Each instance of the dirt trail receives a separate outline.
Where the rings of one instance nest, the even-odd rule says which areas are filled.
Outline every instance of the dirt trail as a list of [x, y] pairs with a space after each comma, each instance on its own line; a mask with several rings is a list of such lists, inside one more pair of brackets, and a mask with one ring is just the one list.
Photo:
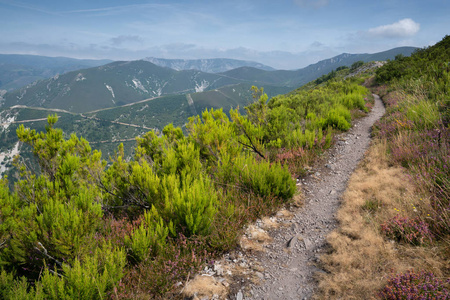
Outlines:
[[305, 196], [305, 205], [296, 211], [288, 226], [269, 232], [274, 241], [266, 247], [264, 252], [257, 254], [244, 254], [249, 261], [255, 261], [265, 268], [260, 276], [262, 280], [261, 285], [253, 285], [231, 296], [232, 299], [310, 299], [315, 291], [317, 284], [314, 279], [314, 273], [321, 271], [316, 265], [321, 253], [325, 251], [326, 237], [338, 225], [335, 217], [340, 203], [340, 199], [347, 186], [347, 182], [369, 145], [371, 126], [384, 114], [385, 109], [379, 97], [375, 95], [375, 106], [368, 116], [357, 121], [349, 132], [341, 135], [337, 144], [329, 153], [328, 159], [314, 168], [313, 173], [298, 185], [303, 189]]

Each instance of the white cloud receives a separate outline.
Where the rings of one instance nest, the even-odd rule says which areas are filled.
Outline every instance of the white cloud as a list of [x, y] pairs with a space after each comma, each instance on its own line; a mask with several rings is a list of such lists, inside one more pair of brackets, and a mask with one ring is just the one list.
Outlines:
[[329, 4], [329, 0], [294, 0], [294, 2], [298, 5], [302, 7], [308, 7], [319, 8], [325, 6]]
[[411, 18], [406, 18], [392, 24], [379, 26], [368, 30], [369, 35], [379, 37], [397, 38], [398, 37], [402, 38], [412, 36], [418, 32], [420, 28], [420, 24], [415, 22]]

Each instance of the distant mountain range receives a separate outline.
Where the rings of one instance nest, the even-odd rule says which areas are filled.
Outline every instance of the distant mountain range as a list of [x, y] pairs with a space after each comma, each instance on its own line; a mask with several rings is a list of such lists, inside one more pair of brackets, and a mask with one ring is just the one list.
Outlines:
[[62, 57], [49, 57], [33, 55], [3, 54], [0, 54], [0, 90], [6, 90], [10, 91], [24, 86], [37, 80], [50, 78], [58, 74], [62, 74], [70, 71], [98, 66], [113, 62], [110, 60], [97, 60], [77, 59]]
[[[93, 148], [101, 150], [105, 159], [114, 155], [118, 145], [123, 142], [126, 156], [130, 157], [136, 143], [134, 138], [154, 128], [161, 129], [170, 122], [183, 128], [189, 117], [199, 114], [207, 108], [223, 108], [226, 113], [232, 107], [241, 109], [253, 101], [250, 89], [252, 85], [262, 86], [270, 98], [279, 94], [285, 94], [343, 65], [349, 66], [358, 60], [367, 61], [393, 59], [397, 54], [409, 55], [416, 48], [397, 48], [389, 51], [373, 54], [343, 54], [317, 63], [302, 69], [288, 71], [278, 70], [270, 71], [249, 67], [243, 67], [219, 73], [208, 73], [195, 70], [176, 70], [159, 66], [147, 61], [115, 62], [100, 66], [73, 71], [44, 80], [39, 81], [17, 90], [10, 92], [0, 91], [0, 152], [9, 157], [2, 164], [7, 167], [11, 166], [12, 149], [18, 148], [32, 162], [32, 153], [17, 142], [16, 128], [22, 124], [38, 131], [45, 130], [46, 116], [57, 113], [60, 118], [56, 126], [64, 131], [67, 136], [74, 133], [87, 139]], [[14, 178], [14, 169], [10, 169], [8, 177]]]
[[[344, 54], [328, 59], [298, 70], [276, 70], [270, 71], [246, 66], [219, 73], [209, 73], [191, 69], [178, 71], [167, 67], [158, 66], [146, 60], [119, 62], [110, 63], [106, 65], [69, 72], [49, 79], [39, 81], [17, 90], [0, 95], [0, 101], [3, 107], [10, 107], [16, 105], [24, 105], [30, 107], [55, 108], [80, 113], [125, 105], [148, 99], [160, 97], [166, 95], [191, 94], [212, 91], [208, 93], [202, 93], [201, 98], [207, 108], [209, 102], [219, 103], [218, 99], [223, 99], [225, 108], [247, 101], [237, 97], [250, 97], [250, 92], [242, 93], [242, 86], [249, 90], [252, 85], [261, 86], [270, 91], [277, 91], [284, 93], [299, 87], [341, 66], [349, 66], [355, 62], [361, 60], [365, 62], [376, 60], [394, 59], [397, 54], [408, 56], [417, 48], [409, 47], [402, 47], [374, 54]], [[203, 60], [205, 64], [211, 66], [223, 64], [229, 66], [230, 60]], [[225, 96], [219, 89], [228, 86], [240, 93], [229, 93]], [[179, 68], [183, 67], [190, 68], [193, 64], [178, 64]], [[201, 64], [202, 60], [196, 61]]]
[[143, 59], [159, 66], [163, 67], [167, 67], [176, 70], [197, 70], [208, 73], [219, 73], [246, 66], [268, 71], [272, 71], [276, 69], [256, 62], [222, 58], [210, 59], [197, 59], [193, 60], [185, 59], [167, 59], [148, 57]]
[[206, 90], [219, 88], [223, 86], [240, 83], [244, 81], [221, 75], [201, 72], [196, 70], [188, 70], [178, 71], [168, 68], [160, 67], [147, 61], [138, 61], [115, 62], [98, 67], [73, 71], [31, 84], [26, 87], [4, 94], [4, 106], [25, 105], [31, 107], [56, 108], [79, 113], [128, 104], [146, 99], [172, 94], [183, 94], [199, 92]]
[[409, 56], [418, 48], [412, 47], [399, 47], [387, 51], [371, 54], [352, 54], [344, 53], [329, 59], [323, 60], [298, 70], [285, 70], [267, 71], [250, 67], [243, 67], [228, 71], [220, 74], [245, 81], [252, 81], [261, 85], [269, 84], [287, 86], [295, 88], [305, 84], [323, 75], [327, 74], [338, 67], [343, 66], [349, 66], [358, 61], [370, 62], [371, 61], [382, 61], [390, 59], [394, 59], [396, 55], [401, 54], [405, 56]]

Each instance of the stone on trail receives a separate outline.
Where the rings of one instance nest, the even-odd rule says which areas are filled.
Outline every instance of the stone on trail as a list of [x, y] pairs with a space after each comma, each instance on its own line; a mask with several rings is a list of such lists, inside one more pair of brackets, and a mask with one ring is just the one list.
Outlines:
[[287, 243], [287, 247], [290, 248], [296, 247], [295, 246], [297, 242], [297, 236], [293, 236]]

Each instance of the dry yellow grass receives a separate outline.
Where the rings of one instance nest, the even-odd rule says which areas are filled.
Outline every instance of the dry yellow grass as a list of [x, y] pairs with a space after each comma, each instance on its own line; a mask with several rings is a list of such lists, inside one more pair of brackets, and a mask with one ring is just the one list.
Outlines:
[[[243, 250], [250, 251], [264, 251], [263, 246], [271, 242], [273, 240], [266, 231], [251, 224], [246, 230], [246, 235], [241, 237], [239, 241], [240, 246]], [[270, 219], [266, 218], [266, 222], [269, 222]]]
[[279, 211], [276, 214], [276, 216], [283, 219], [288, 220], [292, 219], [294, 216], [294, 214], [290, 211], [286, 209], [283, 209]]
[[194, 299], [201, 299], [204, 297], [208, 297], [210, 300], [212, 297], [216, 297], [219, 299], [224, 299], [227, 294], [227, 288], [221, 283], [217, 281], [214, 277], [197, 275], [194, 279], [187, 284], [183, 291], [183, 296], [190, 297]]
[[276, 220], [276, 219], [268, 217], [263, 217], [261, 221], [262, 221], [262, 228], [265, 230], [271, 230], [276, 229], [280, 227], [280, 225]]
[[384, 286], [389, 276], [394, 273], [403, 272], [409, 269], [433, 271], [437, 276], [443, 276], [442, 270], [449, 267], [448, 258], [442, 255], [443, 249], [438, 246], [430, 247], [417, 247], [399, 244], [389, 241], [380, 234], [379, 225], [399, 213], [411, 216], [418, 213], [415, 203], [419, 202], [418, 194], [401, 168], [390, 166], [386, 157], [386, 143], [379, 142], [370, 148], [365, 159], [350, 179], [348, 188], [344, 195], [342, 205], [338, 215], [340, 227], [329, 235], [328, 241], [331, 246], [330, 253], [321, 257], [321, 262], [327, 273], [319, 274], [319, 292], [316, 298], [323, 299], [376, 299], [377, 292]]
[[246, 231], [248, 236], [253, 240], [255, 240], [261, 243], [268, 243], [272, 241], [272, 239], [266, 231], [254, 225], [250, 225]]

